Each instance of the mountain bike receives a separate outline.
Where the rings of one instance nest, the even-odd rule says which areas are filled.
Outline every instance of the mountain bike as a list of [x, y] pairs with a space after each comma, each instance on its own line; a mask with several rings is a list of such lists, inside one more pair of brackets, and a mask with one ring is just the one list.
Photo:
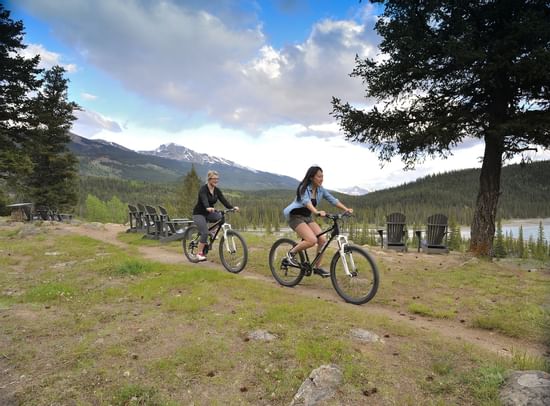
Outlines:
[[[211, 224], [208, 229], [208, 240], [203, 250], [204, 254], [211, 250], [214, 242], [221, 230], [221, 235], [219, 243], [219, 254], [222, 265], [231, 273], [238, 273], [242, 271], [246, 265], [248, 258], [248, 251], [246, 243], [243, 237], [236, 231], [232, 229], [230, 224], [226, 223], [225, 216], [227, 213], [234, 212], [234, 209], [218, 210], [222, 215], [221, 219]], [[195, 263], [199, 262], [197, 257], [200, 235], [198, 227], [193, 223], [185, 230], [182, 242], [183, 252], [189, 261]]]
[[279, 284], [289, 287], [295, 286], [306, 276], [310, 276], [313, 271], [313, 266], [324, 252], [332, 241], [336, 239], [338, 248], [330, 263], [330, 275], [332, 284], [338, 294], [347, 302], [358, 305], [366, 303], [374, 297], [379, 285], [379, 273], [376, 263], [369, 253], [363, 248], [349, 243], [346, 236], [340, 234], [339, 223], [343, 218], [351, 216], [348, 212], [343, 214], [327, 214], [325, 217], [333, 222], [332, 226], [321, 232], [317, 237], [330, 233], [330, 236], [312, 261], [310, 261], [307, 250], [299, 251], [296, 256], [299, 261], [299, 266], [293, 265], [287, 260], [287, 253], [298, 243], [288, 238], [282, 238], [275, 241], [270, 250], [269, 257], [269, 264], [272, 274]]

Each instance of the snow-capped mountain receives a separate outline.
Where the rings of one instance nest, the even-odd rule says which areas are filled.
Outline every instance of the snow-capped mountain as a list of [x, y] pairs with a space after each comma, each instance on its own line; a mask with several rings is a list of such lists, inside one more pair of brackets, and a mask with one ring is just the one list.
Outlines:
[[274, 190], [279, 189], [294, 190], [299, 182], [294, 178], [244, 167], [229, 160], [198, 153], [185, 147], [174, 144], [162, 145], [154, 151], [145, 151], [137, 152], [108, 141], [87, 139], [72, 133], [72, 140], [69, 147], [79, 160], [81, 174], [89, 176], [102, 176], [126, 179], [160, 182], [171, 182], [176, 181], [189, 172], [193, 165], [200, 178], [205, 179], [207, 171], [213, 169], [223, 174], [223, 187], [238, 190]]
[[138, 153], [172, 159], [201, 164], [223, 164], [233, 166], [237, 166], [234, 162], [221, 158], [212, 156], [194, 151], [186, 147], [172, 143], [160, 145], [155, 151], [137, 151]]
[[354, 196], [360, 196], [369, 193], [369, 191], [365, 189], [361, 188], [357, 186], [353, 186], [353, 187], [346, 188], [337, 190], [338, 192]]

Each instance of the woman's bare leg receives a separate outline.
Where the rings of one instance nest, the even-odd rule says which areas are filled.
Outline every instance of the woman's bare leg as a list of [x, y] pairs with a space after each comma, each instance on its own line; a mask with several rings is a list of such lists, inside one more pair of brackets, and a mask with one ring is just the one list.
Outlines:
[[[313, 222], [308, 224], [308, 225], [312, 231], [315, 236], [319, 235], [322, 231], [320, 227], [316, 222]], [[317, 248], [317, 252], [318, 254], [326, 241], [326, 237], [323, 235], [324, 236], [316, 237]], [[315, 267], [321, 267], [322, 260], [322, 256], [320, 256], [315, 264], [311, 264]]]
[[317, 238], [313, 231], [308, 224], [302, 223], [297, 226], [295, 230], [296, 232], [302, 240], [291, 250], [291, 253], [296, 253], [312, 247], [317, 243]]

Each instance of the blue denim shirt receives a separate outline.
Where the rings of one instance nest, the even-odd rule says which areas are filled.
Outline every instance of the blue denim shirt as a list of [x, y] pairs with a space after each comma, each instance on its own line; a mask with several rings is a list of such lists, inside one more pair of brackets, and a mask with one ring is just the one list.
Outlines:
[[[306, 204], [311, 202], [312, 189], [312, 185], [310, 183], [305, 192], [301, 197], [301, 201], [298, 201], [295, 197], [294, 201], [283, 210], [284, 216], [288, 219], [292, 210], [298, 208], [307, 206]], [[318, 206], [324, 197], [330, 204], [335, 205], [340, 201], [330, 194], [327, 190], [322, 187], [317, 187], [317, 204]]]

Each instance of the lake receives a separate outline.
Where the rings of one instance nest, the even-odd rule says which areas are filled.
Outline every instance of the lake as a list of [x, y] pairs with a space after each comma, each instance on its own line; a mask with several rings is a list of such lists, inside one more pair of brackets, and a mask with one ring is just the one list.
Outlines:
[[[538, 219], [518, 219], [508, 220], [502, 223], [502, 229], [504, 237], [508, 233], [512, 232], [513, 239], [518, 239], [520, 225], [523, 227], [523, 237], [524, 241], [528, 241], [531, 236], [535, 242], [537, 240], [539, 231], [539, 223], [542, 222], [544, 233], [544, 237], [546, 241], [550, 241], [550, 218], [542, 218]], [[466, 238], [470, 238], [470, 227], [461, 227], [461, 235]]]

